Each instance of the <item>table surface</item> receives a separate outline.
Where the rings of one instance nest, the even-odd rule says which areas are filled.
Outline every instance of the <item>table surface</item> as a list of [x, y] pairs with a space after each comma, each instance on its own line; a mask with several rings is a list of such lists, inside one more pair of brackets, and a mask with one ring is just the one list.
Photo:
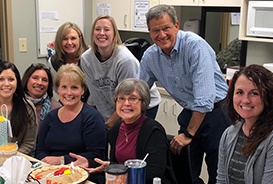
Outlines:
[[[29, 156], [25, 154], [18, 152], [17, 153], [18, 156], [22, 156], [28, 159], [29, 161], [40, 162], [43, 164], [41, 165], [49, 165], [45, 163], [40, 161], [40, 160], [37, 159]], [[96, 184], [90, 181], [87, 181], [83, 184]]]

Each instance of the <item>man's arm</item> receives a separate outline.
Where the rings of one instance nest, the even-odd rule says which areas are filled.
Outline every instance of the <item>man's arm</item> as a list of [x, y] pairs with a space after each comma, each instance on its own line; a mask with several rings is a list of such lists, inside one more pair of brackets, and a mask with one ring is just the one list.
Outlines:
[[[192, 137], [191, 139], [190, 137], [185, 135], [185, 133], [181, 133], [177, 135], [172, 139], [172, 140], [170, 144], [171, 145], [171, 149], [174, 154], [179, 154], [182, 148], [187, 145], [192, 141]], [[206, 114], [207, 113], [203, 113], [197, 112], [196, 111], [192, 113], [192, 116], [188, 126], [187, 130], [190, 135], [194, 136], [203, 121]]]

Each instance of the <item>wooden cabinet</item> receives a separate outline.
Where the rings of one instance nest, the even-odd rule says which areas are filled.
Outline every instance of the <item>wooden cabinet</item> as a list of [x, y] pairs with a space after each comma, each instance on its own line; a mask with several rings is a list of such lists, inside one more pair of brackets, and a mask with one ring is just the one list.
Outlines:
[[[133, 0], [93, 0], [93, 19], [94, 19], [100, 14], [108, 14], [114, 18], [116, 22], [117, 26], [119, 30], [128, 31], [141, 31], [148, 32], [147, 28], [135, 30], [134, 28], [135, 18], [135, 1]], [[160, 0], [152, 0], [154, 1], [149, 1], [149, 4], [148, 9], [153, 6], [157, 5], [159, 1]], [[104, 6], [107, 7], [105, 12], [103, 12], [104, 9], [99, 7], [102, 7], [102, 5], [106, 5]], [[138, 3], [142, 1], [146, 3], [148, 1], [142, 0], [137, 0]]]
[[239, 35], [239, 39], [242, 40], [250, 41], [263, 42], [273, 43], [273, 39], [271, 38], [260, 38], [248, 36], [246, 35], [247, 21], [248, 5], [249, 0], [242, 0], [242, 3], [240, 11], [240, 18]]
[[[167, 134], [177, 135], [180, 127], [177, 120], [178, 115], [179, 115], [183, 108], [171, 97], [169, 95], [163, 94], [161, 93], [162, 100], [159, 106], [158, 112], [156, 118], [157, 121], [163, 125], [165, 129]], [[162, 91], [161, 89], [160, 92]]]
[[165, 4], [179, 6], [218, 6], [235, 7], [239, 7], [241, 4], [241, 0], [160, 0], [160, 4]]

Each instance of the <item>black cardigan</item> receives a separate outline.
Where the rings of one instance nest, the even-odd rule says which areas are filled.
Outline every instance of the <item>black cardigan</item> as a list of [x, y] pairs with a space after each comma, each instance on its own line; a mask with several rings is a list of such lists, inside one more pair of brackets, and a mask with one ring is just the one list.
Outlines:
[[[136, 159], [143, 159], [148, 152], [149, 154], [146, 160], [147, 164], [146, 169], [146, 184], [152, 184], [154, 177], [160, 177], [163, 184], [177, 184], [172, 166], [171, 155], [167, 138], [166, 133], [162, 125], [156, 121], [148, 117], [144, 121], [139, 131], [136, 146]], [[115, 147], [121, 122], [114, 125], [107, 133], [107, 139], [111, 146], [110, 155], [110, 162], [118, 163], [115, 156]]]

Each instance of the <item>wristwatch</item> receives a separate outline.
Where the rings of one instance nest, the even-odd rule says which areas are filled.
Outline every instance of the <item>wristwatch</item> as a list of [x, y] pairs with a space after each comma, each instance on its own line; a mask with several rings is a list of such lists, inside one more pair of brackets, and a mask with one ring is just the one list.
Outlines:
[[184, 133], [185, 136], [191, 139], [193, 139], [195, 137], [191, 134], [190, 134], [188, 130], [185, 130]]

